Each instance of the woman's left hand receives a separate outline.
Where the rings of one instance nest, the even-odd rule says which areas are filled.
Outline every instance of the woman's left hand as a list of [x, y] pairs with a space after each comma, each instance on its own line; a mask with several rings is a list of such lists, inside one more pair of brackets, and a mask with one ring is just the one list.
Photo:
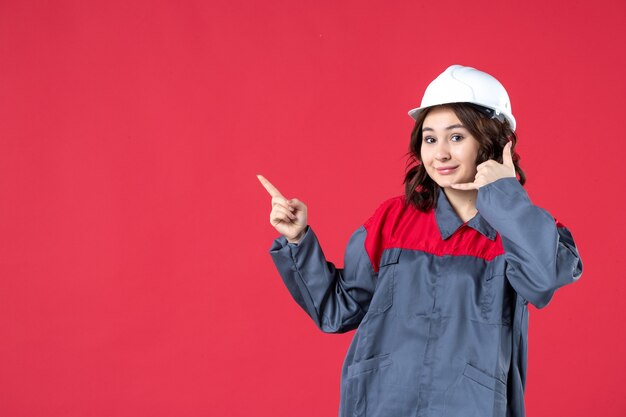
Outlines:
[[511, 149], [512, 143], [509, 141], [503, 149], [503, 163], [501, 164], [494, 160], [489, 160], [482, 163], [477, 166], [477, 172], [473, 183], [467, 183], [451, 184], [449, 187], [460, 190], [476, 190], [483, 186], [502, 178], [512, 177], [516, 177], [515, 167], [513, 162]]

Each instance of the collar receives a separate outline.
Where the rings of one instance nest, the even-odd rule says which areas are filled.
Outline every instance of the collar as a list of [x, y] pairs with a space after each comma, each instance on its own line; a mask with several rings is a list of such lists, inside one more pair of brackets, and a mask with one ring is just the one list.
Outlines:
[[[438, 200], [434, 211], [437, 224], [443, 240], [447, 239], [457, 231], [464, 223], [454, 210], [446, 196], [444, 191], [440, 187], [438, 194]], [[478, 212], [475, 216], [467, 222], [467, 226], [474, 229], [491, 240], [495, 240], [496, 235], [496, 231]]]

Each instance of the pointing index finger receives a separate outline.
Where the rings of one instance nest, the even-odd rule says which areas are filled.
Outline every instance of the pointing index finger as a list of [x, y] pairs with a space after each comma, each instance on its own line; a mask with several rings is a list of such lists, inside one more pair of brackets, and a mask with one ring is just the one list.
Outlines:
[[257, 175], [257, 177], [261, 183], [270, 195], [272, 197], [283, 197], [283, 196], [278, 189], [269, 182], [266, 178], [261, 175]]

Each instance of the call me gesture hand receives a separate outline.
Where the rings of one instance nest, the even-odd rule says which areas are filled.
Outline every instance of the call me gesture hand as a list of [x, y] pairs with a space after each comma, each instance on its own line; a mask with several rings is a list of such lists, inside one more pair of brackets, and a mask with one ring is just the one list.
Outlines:
[[481, 187], [502, 178], [512, 177], [515, 178], [516, 174], [514, 163], [513, 163], [511, 147], [513, 143], [509, 141], [503, 148], [503, 163], [501, 164], [494, 160], [489, 160], [482, 163], [477, 166], [477, 171], [474, 182], [468, 183], [450, 184], [450, 187], [459, 190], [477, 190]]
[[288, 200], [266, 179], [261, 175], [256, 176], [272, 198], [271, 200], [272, 208], [270, 215], [270, 222], [275, 229], [287, 239], [289, 243], [298, 243], [306, 231], [307, 221], [307, 206], [302, 202], [295, 198]]

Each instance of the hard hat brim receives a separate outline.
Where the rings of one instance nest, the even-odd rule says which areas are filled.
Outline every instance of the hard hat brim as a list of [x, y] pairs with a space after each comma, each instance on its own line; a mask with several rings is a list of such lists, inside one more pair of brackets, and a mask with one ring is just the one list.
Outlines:
[[[467, 102], [468, 104], [472, 104], [481, 106], [495, 111], [502, 114], [508, 121], [512, 131], [515, 131], [516, 125], [516, 121], [512, 114], [508, 114], [502, 111], [502, 109], [495, 108], [492, 106], [481, 103], [475, 102]], [[407, 114], [415, 120], [416, 120], [420, 112], [426, 109], [440, 105], [459, 103], [457, 102], [450, 102], [446, 103], [439, 103], [435, 105], [419, 107], [412, 109]]]

